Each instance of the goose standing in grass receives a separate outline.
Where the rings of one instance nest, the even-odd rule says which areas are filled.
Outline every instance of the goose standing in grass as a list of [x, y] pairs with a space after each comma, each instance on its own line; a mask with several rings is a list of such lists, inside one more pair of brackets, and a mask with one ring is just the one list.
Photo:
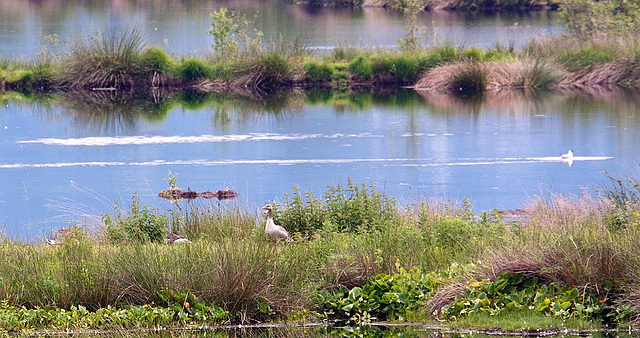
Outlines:
[[268, 237], [273, 240], [283, 239], [284, 240], [288, 239], [289, 235], [287, 231], [282, 226], [276, 225], [273, 219], [273, 208], [271, 204], [268, 204], [261, 208], [268, 211], [268, 216], [265, 227], [265, 232]]
[[174, 233], [169, 233], [166, 238], [166, 243], [169, 244], [176, 244], [189, 243], [193, 243], [185, 237], [181, 235]]

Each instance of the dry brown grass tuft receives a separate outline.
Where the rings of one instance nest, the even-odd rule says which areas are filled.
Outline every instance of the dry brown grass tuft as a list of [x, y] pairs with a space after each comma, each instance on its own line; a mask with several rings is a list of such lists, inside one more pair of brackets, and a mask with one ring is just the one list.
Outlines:
[[487, 89], [520, 88], [548, 88], [559, 82], [563, 75], [559, 68], [551, 64], [542, 62], [535, 60], [526, 58], [507, 62], [494, 62], [489, 65], [489, 71]]
[[467, 281], [471, 279], [471, 276], [464, 275], [460, 277], [458, 282], [451, 282], [437, 290], [433, 297], [426, 301], [426, 305], [429, 310], [429, 314], [439, 313], [445, 308], [451, 304], [455, 299], [461, 295], [463, 291], [467, 290]]
[[487, 78], [489, 71], [488, 67], [484, 64], [474, 61], [462, 61], [434, 68], [428, 71], [415, 85], [415, 89], [424, 90], [437, 90], [456, 95], [471, 95], [483, 92], [486, 88]]
[[573, 88], [603, 88], [611, 90], [617, 87], [640, 88], [640, 59], [636, 56], [631, 57], [624, 57], [612, 62], [580, 70], [571, 74], [570, 76], [560, 82], [558, 86]]

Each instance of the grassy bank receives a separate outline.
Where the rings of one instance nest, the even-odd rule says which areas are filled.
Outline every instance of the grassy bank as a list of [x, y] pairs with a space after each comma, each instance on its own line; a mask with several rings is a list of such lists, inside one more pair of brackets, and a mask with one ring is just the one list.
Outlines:
[[296, 88], [351, 91], [372, 90], [395, 90], [403, 86], [413, 86], [417, 89], [442, 92], [458, 96], [467, 96], [495, 90], [532, 88], [556, 90], [574, 89], [587, 90], [593, 89], [640, 88], [640, 78], [638, 54], [639, 44], [636, 37], [564, 37], [542, 41], [535, 41], [520, 50], [503, 46], [484, 49], [458, 47], [447, 45], [403, 51], [338, 47], [328, 54], [320, 56], [312, 54], [302, 40], [253, 46], [234, 53], [218, 53], [199, 58], [172, 57], [159, 47], [146, 47], [136, 30], [122, 34], [102, 33], [74, 43], [69, 53], [55, 56], [47, 54], [31, 62], [6, 60], [0, 62], [0, 89], [25, 93], [68, 92], [94, 92], [89, 97], [134, 95], [139, 92], [156, 97], [162, 93], [179, 91], [200, 92], [220, 92], [254, 98], [276, 95], [286, 89]]
[[[393, 199], [378, 192], [373, 184], [349, 182], [329, 188], [322, 198], [296, 189], [275, 202], [275, 221], [289, 230], [293, 238], [287, 242], [271, 242], [263, 233], [264, 218], [257, 225], [256, 212], [226, 205], [179, 201], [166, 211], [139, 205], [135, 196], [131, 206], [105, 216], [101, 232], [89, 233], [80, 224], [55, 234], [56, 245], [25, 245], [3, 238], [0, 248], [4, 259], [0, 263], [0, 330], [12, 331], [37, 328], [141, 327], [277, 321], [298, 322], [337, 319], [358, 324], [380, 320], [403, 321], [442, 320], [460, 326], [474, 327], [487, 320], [508, 329], [527, 317], [525, 330], [565, 327], [580, 329], [625, 326], [637, 319], [640, 262], [637, 206], [639, 193], [634, 179], [613, 182], [598, 198], [586, 196], [534, 200], [516, 219], [505, 219], [496, 211], [474, 215], [469, 202], [421, 201], [402, 207]], [[188, 237], [193, 243], [174, 245], [163, 244], [164, 234], [172, 231]]]

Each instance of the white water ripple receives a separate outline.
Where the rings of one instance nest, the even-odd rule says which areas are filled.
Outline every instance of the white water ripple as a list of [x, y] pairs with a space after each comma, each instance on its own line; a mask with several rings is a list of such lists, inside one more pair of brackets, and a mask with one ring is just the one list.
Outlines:
[[348, 134], [337, 133], [328, 135], [318, 134], [286, 134], [264, 133], [250, 133], [252, 134], [229, 135], [223, 135], [219, 136], [213, 135], [187, 136], [138, 136], [116, 137], [96, 137], [74, 138], [42, 138], [31, 140], [16, 141], [17, 143], [24, 144], [38, 144], [62, 146], [101, 146], [144, 145], [171, 144], [208, 143], [235, 142], [262, 141], [283, 141], [315, 139], [334, 139], [357, 138], [380, 138], [385, 136], [368, 133]]
[[[316, 164], [339, 164], [362, 163], [382, 163], [387, 166], [439, 167], [454, 166], [479, 166], [509, 164], [521, 164], [551, 162], [565, 162], [559, 157], [526, 157], [524, 158], [504, 158], [488, 159], [484, 158], [468, 159], [460, 159], [450, 162], [433, 162], [433, 159], [427, 158], [420, 159], [390, 158], [334, 159], [321, 159], [255, 160], [178, 160], [172, 161], [160, 160], [139, 162], [103, 161], [70, 162], [48, 163], [28, 163], [0, 164], [0, 169], [39, 168], [91, 167], [118, 166], [151, 166], [174, 165], [196, 165], [209, 166], [232, 165], [293, 165]], [[612, 159], [612, 157], [596, 156], [584, 157], [574, 157], [573, 161], [600, 161]]]

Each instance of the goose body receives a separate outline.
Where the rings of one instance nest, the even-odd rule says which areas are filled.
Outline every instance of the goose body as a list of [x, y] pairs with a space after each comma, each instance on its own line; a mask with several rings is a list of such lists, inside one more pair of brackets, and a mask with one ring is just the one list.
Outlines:
[[269, 203], [265, 206], [261, 208], [268, 211], [268, 216], [265, 227], [265, 233], [270, 239], [275, 240], [281, 239], [286, 240], [289, 236], [288, 232], [282, 226], [276, 225], [273, 219], [273, 208]]
[[169, 233], [166, 238], [166, 243], [169, 244], [176, 244], [189, 243], [193, 243], [185, 237], [175, 233]]

